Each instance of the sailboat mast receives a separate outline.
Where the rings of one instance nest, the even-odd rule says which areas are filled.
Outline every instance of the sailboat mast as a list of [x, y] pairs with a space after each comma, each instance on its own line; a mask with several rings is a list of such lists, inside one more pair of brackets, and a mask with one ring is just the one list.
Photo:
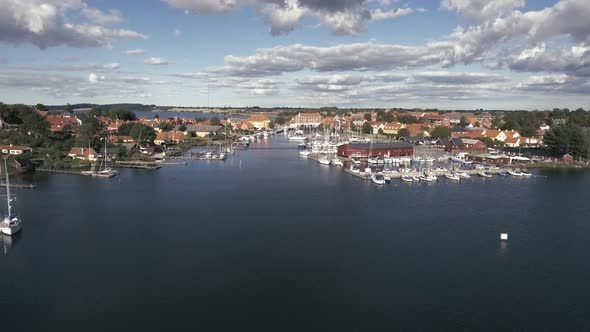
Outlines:
[[7, 160], [8, 159], [4, 158], [4, 162], [6, 173], [6, 180], [7, 204], [7, 210], [8, 216], [6, 216], [10, 219], [12, 217], [11, 208], [11, 200], [10, 187], [8, 170], [7, 165]]

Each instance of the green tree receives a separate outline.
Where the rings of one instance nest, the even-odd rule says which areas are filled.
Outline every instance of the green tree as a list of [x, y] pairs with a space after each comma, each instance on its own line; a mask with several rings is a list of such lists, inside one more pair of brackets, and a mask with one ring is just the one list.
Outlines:
[[590, 141], [587, 135], [580, 126], [568, 124], [554, 126], [544, 137], [544, 142], [549, 152], [557, 156], [560, 156], [568, 153], [577, 158], [579, 157], [588, 158], [590, 153]]
[[134, 124], [129, 133], [130, 136], [140, 143], [153, 143], [153, 142], [157, 135], [155, 130], [150, 126], [140, 123]]
[[95, 142], [95, 137], [100, 127], [100, 124], [96, 118], [92, 117], [87, 117], [82, 124], [78, 129], [77, 142], [83, 145], [88, 144], [88, 142]]
[[451, 129], [445, 126], [436, 126], [432, 131], [431, 135], [435, 138], [446, 138], [451, 136]]
[[368, 122], [364, 122], [362, 128], [362, 132], [366, 134], [371, 134], [373, 131], [373, 129], [370, 123]]
[[410, 135], [410, 133], [408, 129], [407, 128], [403, 128], [398, 131], [398, 137], [409, 137]]
[[377, 113], [376, 120], [378, 121], [391, 122], [395, 121], [395, 116], [390, 112], [380, 111]]
[[19, 128], [23, 133], [32, 135], [35, 137], [44, 137], [48, 136], [49, 132], [49, 124], [46, 119], [41, 116], [35, 112], [25, 111], [21, 116], [22, 123]]
[[166, 122], [163, 122], [158, 125], [159, 129], [163, 131], [169, 131], [173, 129], [172, 125], [170, 123]]
[[46, 106], [40, 103], [36, 104], [35, 108], [39, 111], [47, 111], [47, 110]]
[[65, 112], [69, 113], [73, 113], [73, 108], [71, 104], [67, 103], [64, 108]]
[[365, 113], [364, 115], [364, 119], [368, 121], [372, 121], [372, 117], [370, 113]]
[[179, 131], [184, 132], [186, 131], [187, 127], [184, 125], [180, 125], [178, 128]]
[[418, 119], [415, 117], [411, 115], [402, 115], [398, 117], [398, 121], [405, 124], [411, 124], [418, 123]]

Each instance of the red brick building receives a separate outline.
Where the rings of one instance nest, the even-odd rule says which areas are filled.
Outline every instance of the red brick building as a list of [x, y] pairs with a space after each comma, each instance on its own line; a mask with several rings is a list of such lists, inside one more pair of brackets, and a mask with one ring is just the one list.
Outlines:
[[463, 138], [453, 138], [448, 141], [445, 147], [445, 151], [449, 151], [474, 152], [484, 153], [487, 149], [485, 144], [479, 140]]
[[344, 157], [360, 157], [367, 158], [371, 153], [371, 157], [382, 156], [412, 156], [414, 147], [413, 145], [403, 142], [395, 142], [391, 143], [377, 143], [371, 144], [367, 143], [359, 144], [346, 144], [338, 147], [338, 155]]

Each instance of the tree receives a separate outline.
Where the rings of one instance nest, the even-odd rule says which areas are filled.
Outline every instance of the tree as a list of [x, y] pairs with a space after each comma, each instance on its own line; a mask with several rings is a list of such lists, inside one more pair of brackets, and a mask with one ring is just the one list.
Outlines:
[[134, 124], [129, 133], [129, 135], [133, 138], [139, 143], [152, 143], [157, 135], [153, 128], [145, 124], [139, 123]]
[[398, 137], [409, 137], [410, 135], [410, 133], [408, 129], [407, 128], [403, 128], [398, 131]]
[[220, 120], [217, 116], [213, 116], [210, 120], [211, 125], [215, 125], [217, 126], [221, 125], [221, 121]]
[[81, 125], [78, 130], [77, 140], [79, 144], [87, 144], [93, 141], [100, 127], [100, 124], [96, 118], [92, 117], [88, 117]]
[[73, 108], [71, 104], [67, 103], [65, 107], [64, 108], [65, 112], [69, 113], [73, 113]]
[[113, 112], [110, 113], [111, 117], [122, 121], [133, 121], [137, 120], [135, 113], [125, 110], [117, 110]]
[[376, 119], [377, 121], [392, 122], [395, 120], [395, 117], [391, 112], [379, 111], [376, 116]]
[[461, 116], [460, 119], [460, 123], [464, 124], [468, 123], [468, 120], [466, 116]]
[[371, 134], [373, 131], [373, 129], [370, 123], [368, 122], [364, 122], [362, 128], [362, 132], [366, 134]]
[[49, 133], [49, 124], [46, 119], [41, 116], [37, 112], [32, 112], [26, 111], [21, 116], [22, 123], [19, 128], [23, 133], [32, 135], [35, 137], [46, 137]]
[[169, 131], [173, 128], [171, 124], [167, 122], [163, 122], [158, 125], [159, 129], [163, 131]]
[[590, 154], [590, 140], [582, 128], [576, 125], [566, 124], [564, 125], [558, 125], [553, 127], [544, 137], [544, 142], [548, 150], [556, 156], [561, 156], [568, 153], [575, 157], [589, 158]]
[[370, 113], [365, 113], [364, 115], [364, 119], [368, 121], [372, 121], [372, 117]]
[[405, 124], [411, 124], [418, 123], [418, 119], [415, 117], [411, 115], [403, 115], [398, 117], [398, 121]]
[[47, 111], [47, 109], [45, 105], [39, 103], [39, 105], [38, 103], [35, 107], [37, 111]]
[[180, 125], [178, 128], [179, 131], [184, 132], [186, 131], [187, 127], [184, 125]]
[[438, 126], [434, 128], [431, 134], [433, 138], [446, 138], [451, 136], [451, 129], [445, 126]]

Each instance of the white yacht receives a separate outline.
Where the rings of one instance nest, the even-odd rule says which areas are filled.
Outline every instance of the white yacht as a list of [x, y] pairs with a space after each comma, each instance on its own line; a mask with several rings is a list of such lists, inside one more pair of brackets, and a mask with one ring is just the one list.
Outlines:
[[6, 173], [6, 185], [7, 207], [7, 214], [5, 218], [0, 222], [0, 232], [7, 235], [12, 235], [16, 233], [21, 230], [22, 226], [22, 222], [15, 213], [13, 213], [11, 204], [12, 198], [10, 192], [10, 186], [8, 170], [6, 158], [5, 157], [4, 162]]
[[468, 173], [464, 172], [456, 172], [455, 174], [461, 178], [464, 179], [469, 179], [470, 177], [470, 175]]
[[301, 150], [300, 149], [299, 154], [302, 156], [306, 157], [310, 155], [311, 153], [311, 151], [309, 150]]
[[445, 175], [445, 179], [446, 178], [450, 180], [452, 180], [459, 181], [461, 179], [460, 176], [455, 173], [446, 173]]
[[518, 170], [514, 170], [510, 169], [506, 172], [510, 175], [513, 176], [521, 177], [524, 175]]
[[494, 176], [490, 173], [485, 171], [482, 171], [477, 174], [480, 176], [486, 178], [491, 178]]
[[378, 174], [373, 174], [371, 177], [371, 181], [376, 184], [380, 185], [384, 185], [386, 182], [385, 178], [384, 178], [383, 174], [377, 173]]
[[322, 165], [330, 165], [330, 160], [325, 157], [320, 157], [318, 160], [318, 162]]
[[334, 158], [330, 161], [331, 165], [338, 166], [343, 166], [343, 165], [342, 161], [338, 158]]
[[288, 137], [289, 140], [305, 140], [306, 138], [302, 130], [296, 130], [293, 134], [289, 134]]

